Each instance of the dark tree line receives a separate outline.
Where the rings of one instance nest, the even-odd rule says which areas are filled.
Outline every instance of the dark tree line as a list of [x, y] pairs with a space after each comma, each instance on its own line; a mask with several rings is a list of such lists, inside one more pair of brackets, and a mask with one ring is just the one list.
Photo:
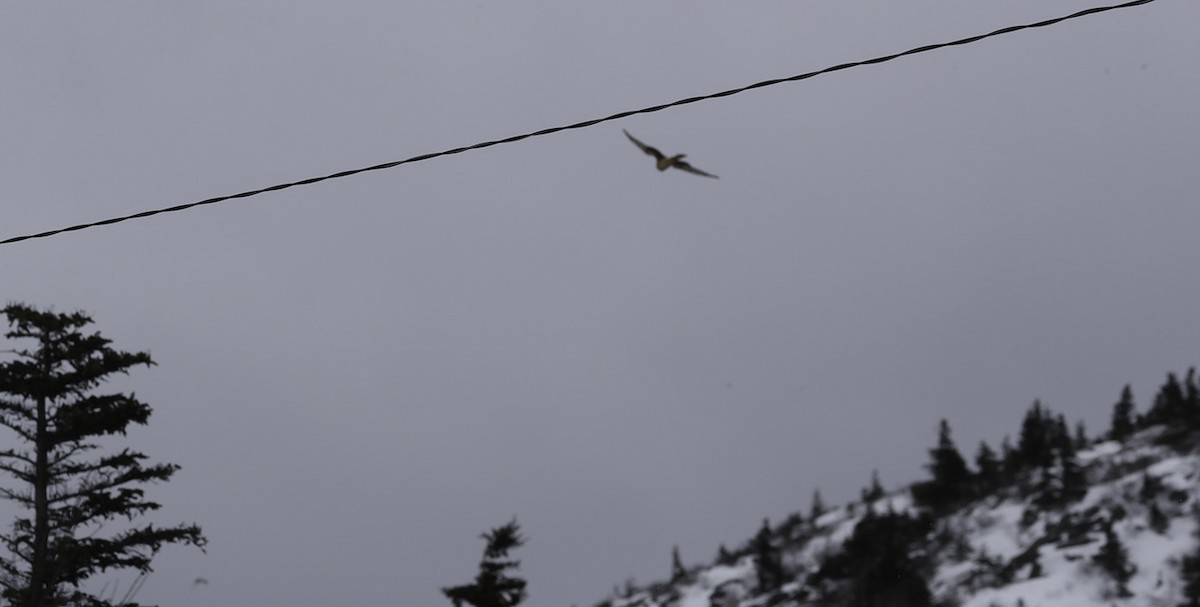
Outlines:
[[[816, 571], [807, 574], [804, 595], [822, 605], [864, 607], [927, 607], [935, 604], [926, 579], [932, 565], [929, 555], [937, 551], [937, 518], [976, 499], [1006, 488], [1018, 490], [1040, 508], [1061, 508], [1081, 498], [1088, 487], [1076, 453], [1092, 443], [1082, 422], [1070, 426], [1065, 417], [1035, 400], [1023, 417], [1015, 443], [1006, 435], [997, 450], [981, 440], [970, 465], [956, 446], [948, 420], [938, 423], [936, 445], [929, 450], [929, 480], [912, 485], [912, 494], [921, 509], [918, 514], [898, 513], [875, 504], [886, 495], [876, 470], [860, 495], [866, 512], [840, 549], [825, 556]], [[1200, 390], [1193, 369], [1181, 380], [1171, 373], [1146, 414], [1138, 416], [1130, 387], [1126, 385], [1112, 411], [1111, 428], [1101, 437], [1124, 442], [1141, 429], [1159, 425], [1171, 425], [1170, 437], [1200, 430]], [[747, 554], [754, 559], [758, 594], [774, 594], [767, 604], [780, 600], [778, 589], [804, 572], [790, 571], [783, 564], [782, 547], [812, 528], [828, 508], [816, 489], [807, 518], [796, 512], [774, 531], [766, 519], [750, 542], [733, 552], [721, 545], [715, 563], [731, 565]], [[476, 583], [442, 590], [459, 607], [465, 602], [476, 607], [513, 607], [525, 597], [525, 582], [506, 573], [518, 563], [506, 560], [507, 551], [521, 544], [514, 522], [483, 536], [490, 542]], [[1130, 597], [1128, 582], [1137, 570], [1113, 527], [1113, 518], [1104, 525], [1105, 542], [1090, 562], [1112, 580], [1114, 597]], [[1200, 546], [1181, 561], [1185, 601], [1180, 607], [1200, 607]], [[1149, 507], [1150, 528], [1165, 534], [1170, 523], [1155, 500], [1162, 482], [1146, 474], [1142, 486], [1142, 499]], [[683, 583], [691, 578], [675, 547], [672, 552], [671, 583]], [[1041, 566], [1035, 555], [1030, 563], [1030, 576], [1040, 576]], [[999, 562], [989, 564], [1003, 578]]]
[[[922, 518], [891, 512], [882, 515], [873, 504], [885, 494], [875, 471], [870, 485], [860, 493], [867, 512], [841, 551], [832, 556], [809, 579], [809, 583], [834, 589], [834, 595], [825, 596], [825, 605], [928, 605], [931, 599], [922, 574], [927, 564], [921, 555], [929, 546], [929, 530], [936, 518], [973, 500], [1009, 487], [1019, 491], [1041, 509], [1060, 509], [1084, 497], [1088, 482], [1076, 454], [1093, 443], [1082, 421], [1070, 426], [1066, 418], [1035, 400], [1023, 416], [1015, 444], [1006, 436], [997, 451], [983, 440], [973, 455], [974, 470], [955, 445], [948, 420], [939, 421], [936, 446], [929, 450], [929, 480], [912, 485], [912, 494], [918, 505], [926, 508]], [[1141, 428], [1171, 424], [1170, 437], [1200, 430], [1200, 390], [1194, 370], [1189, 370], [1182, 381], [1170, 373], [1146, 415], [1138, 416], [1130, 387], [1126, 385], [1112, 411], [1111, 429], [1100, 436], [1124, 442]], [[778, 589], [788, 576], [781, 565], [769, 526], [766, 521], [747, 549], [755, 558], [760, 593]], [[1113, 580], [1116, 596], [1127, 596], [1127, 583], [1135, 570], [1110, 522], [1105, 529], [1105, 543], [1092, 562]], [[1200, 555], [1186, 558], [1183, 566], [1190, 607], [1200, 607]], [[1164, 534], [1170, 523], [1154, 501], [1147, 499], [1151, 529]], [[813, 523], [827, 510], [819, 491], [814, 491], [808, 522]], [[805, 519], [796, 514], [780, 529], [786, 539]], [[736, 557], [723, 549], [717, 561], [731, 565]], [[1153, 481], [1148, 481], [1145, 491], [1153, 491]]]
[[[1087, 491], [1087, 481], [1076, 456], [1077, 452], [1091, 444], [1083, 424], [1077, 422], [1072, 433], [1063, 415], [1054, 413], [1036, 400], [1023, 417], [1016, 447], [1006, 436], [998, 454], [984, 441], [975, 454], [975, 471], [970, 470], [954, 444], [948, 423], [943, 419], [939, 425], [937, 446], [930, 450], [930, 480], [915, 484], [912, 493], [917, 502], [936, 516], [1004, 487], [1016, 487], [1039, 508], [1060, 508], [1080, 499]], [[1105, 437], [1125, 443], [1139, 430], [1162, 426], [1158, 442], [1194, 449], [1200, 429], [1200, 386], [1194, 369], [1189, 369], [1182, 380], [1170, 372], [1147, 412], [1139, 417], [1130, 386], [1126, 385], [1112, 409], [1110, 428]], [[1130, 597], [1127, 583], [1137, 569], [1129, 560], [1127, 550], [1108, 521], [1104, 528], [1105, 542], [1091, 562], [1113, 580], [1115, 597]], [[1147, 474], [1143, 479], [1141, 498], [1148, 506], [1150, 528], [1157, 533], [1166, 533], [1171, 523], [1154, 498], [1161, 489], [1160, 482]], [[1199, 547], [1194, 554], [1183, 559], [1181, 566], [1187, 600], [1181, 607], [1200, 607], [1200, 551]]]
[[[1081, 498], [1086, 490], [1086, 479], [1075, 455], [1091, 442], [1082, 423], [1077, 423], [1072, 431], [1064, 415], [1053, 412], [1039, 401], [1035, 401], [1023, 416], [1016, 446], [1005, 436], [998, 453], [985, 441], [980, 443], [974, 455], [974, 471], [966, 462], [954, 443], [948, 421], [942, 420], [939, 425], [937, 446], [930, 450], [930, 480], [915, 484], [913, 488], [914, 496], [920, 504], [938, 513], [948, 511], [978, 497], [992, 494], [998, 489], [1019, 484], [1024, 494], [1034, 496], [1036, 505], [1045, 508], [1063, 507]], [[1138, 427], [1130, 391], [1127, 386], [1113, 412], [1113, 428], [1108, 435], [1117, 440], [1127, 439]]]
[[1187, 446], [1194, 442], [1194, 436], [1200, 429], [1200, 384], [1197, 379], [1195, 368], [1189, 368], [1182, 381], [1173, 373], [1168, 373], [1166, 381], [1157, 392], [1150, 407], [1144, 415], [1138, 416], [1135, 412], [1132, 395], [1127, 385], [1119, 402], [1114, 406], [1111, 438], [1124, 442], [1137, 430], [1158, 426], [1165, 429], [1159, 440], [1164, 443]]

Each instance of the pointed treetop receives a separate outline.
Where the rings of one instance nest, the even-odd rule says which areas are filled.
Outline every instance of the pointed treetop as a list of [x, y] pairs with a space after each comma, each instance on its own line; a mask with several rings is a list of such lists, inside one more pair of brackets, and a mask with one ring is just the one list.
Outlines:
[[519, 561], [506, 559], [509, 551], [522, 545], [526, 541], [519, 535], [519, 526], [515, 518], [511, 522], [481, 535], [488, 542], [484, 552], [484, 557], [479, 566], [480, 570], [474, 583], [441, 589], [443, 593], [457, 607], [465, 603], [478, 607], [515, 607], [527, 597], [525, 580], [510, 576], [510, 570], [519, 568]]
[[823, 500], [819, 489], [815, 489], [813, 493], [809, 520], [815, 525], [817, 519], [827, 511], [827, 508]]
[[674, 545], [672, 551], [672, 569], [671, 582], [676, 583], [687, 579], [689, 575], [687, 570], [682, 563], [678, 545]]
[[509, 551], [523, 545], [526, 540], [519, 535], [519, 526], [515, 518], [502, 527], [494, 528], [489, 532], [481, 534], [481, 537], [487, 541], [487, 545], [485, 549], [485, 558], [494, 559], [504, 558]]

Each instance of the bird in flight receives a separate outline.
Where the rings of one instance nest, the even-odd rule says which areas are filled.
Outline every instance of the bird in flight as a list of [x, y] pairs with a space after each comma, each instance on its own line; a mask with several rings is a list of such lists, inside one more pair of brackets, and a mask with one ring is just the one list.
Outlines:
[[654, 147], [645, 144], [634, 137], [627, 131], [623, 130], [626, 136], [640, 149], [648, 155], [653, 156], [656, 160], [656, 166], [659, 171], [664, 171], [669, 168], [674, 168], [698, 175], [714, 178], [718, 178], [717, 176], [698, 169], [694, 167], [684, 160], [685, 154], [679, 154], [668, 157]]

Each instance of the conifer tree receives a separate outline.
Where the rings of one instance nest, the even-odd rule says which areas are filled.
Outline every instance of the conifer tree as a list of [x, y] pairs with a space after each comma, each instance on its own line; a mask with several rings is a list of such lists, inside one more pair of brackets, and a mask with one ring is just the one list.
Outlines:
[[1073, 450], [1069, 451], [1061, 451], [1057, 454], [1060, 472], [1058, 505], [1068, 504], [1082, 498], [1087, 493], [1087, 481], [1084, 473]]
[[1075, 443], [1070, 433], [1068, 424], [1064, 415], [1061, 413], [1054, 417], [1054, 421], [1051, 427], [1051, 442], [1052, 450], [1063, 452], [1075, 453]]
[[815, 489], [813, 493], [811, 504], [809, 520], [815, 525], [819, 517], [824, 514], [827, 510], [823, 500], [819, 489]]
[[1196, 369], [1193, 367], [1188, 369], [1182, 386], [1183, 398], [1181, 417], [1181, 421], [1187, 430], [1195, 430], [1200, 429], [1200, 384], [1197, 380]]
[[1134, 414], [1135, 407], [1131, 390], [1131, 386], [1127, 384], [1123, 389], [1120, 398], [1113, 408], [1111, 426], [1109, 433], [1109, 438], [1123, 443], [1132, 435], [1136, 428]]
[[1087, 489], [1086, 478], [1077, 458], [1076, 440], [1071, 437], [1068, 431], [1068, 426], [1064, 416], [1060, 414], [1057, 418], [1055, 426], [1056, 438], [1054, 448], [1054, 453], [1059, 469], [1060, 478], [1058, 487], [1060, 504], [1064, 504], [1072, 502], [1083, 497]]
[[1035, 468], [1044, 469], [1048, 468], [1053, 464], [1052, 441], [1054, 434], [1054, 422], [1049, 413], [1042, 405], [1040, 400], [1036, 400], [1027, 412], [1023, 421], [1017, 449], [1022, 468]]
[[1002, 441], [1001, 446], [1001, 468], [1003, 481], [1006, 485], [1016, 480], [1021, 467], [1019, 452], [1013, 447], [1010, 437], [1006, 435]]
[[1116, 583], [1117, 596], [1127, 598], [1133, 596], [1127, 586], [1128, 581], [1136, 571], [1136, 567], [1128, 560], [1128, 551], [1116, 534], [1110, 521], [1104, 526], [1105, 541], [1100, 550], [1093, 558], [1093, 562], [1101, 568]]
[[672, 566], [671, 583], [676, 583], [686, 581], [689, 577], [687, 570], [683, 565], [681, 559], [678, 545], [674, 545], [672, 552]]
[[981, 441], [975, 457], [977, 472], [976, 476], [978, 480], [977, 484], [982, 492], [987, 493], [999, 486], [1001, 478], [1001, 465], [994, 452], [985, 441]]
[[783, 568], [779, 549], [772, 543], [772, 535], [768, 520], [764, 519], [763, 524], [756, 536], [752, 539], [751, 548], [755, 558], [757, 579], [759, 592], [769, 592], [778, 588], [785, 582], [785, 573]]
[[[147, 352], [128, 353], [110, 348], [111, 341], [96, 333], [83, 332], [93, 319], [81, 312], [57, 313], [11, 303], [1, 310], [9, 323], [8, 340], [32, 340], [32, 347], [6, 350], [14, 359], [0, 364], [0, 424], [10, 429], [25, 447], [0, 450], [0, 469], [14, 479], [18, 488], [0, 488], [0, 495], [30, 513], [15, 520], [11, 531], [0, 536], [11, 556], [0, 558], [2, 595], [12, 607], [54, 607], [64, 605], [109, 606], [109, 601], [81, 590], [81, 584], [93, 575], [112, 570], [134, 569], [143, 575], [151, 571], [151, 559], [164, 544], [180, 543], [203, 547], [206, 541], [196, 524], [171, 527], [137, 526], [132, 521], [161, 506], [144, 498], [143, 484], [169, 480], [179, 467], [172, 464], [146, 464], [147, 455], [127, 449], [89, 459], [100, 448], [96, 440], [126, 434], [130, 424], [146, 425], [152, 409], [131, 394], [95, 392], [111, 375], [154, 364]], [[104, 535], [105, 524], [116, 520], [128, 521], [128, 528]]]
[[1084, 420], [1079, 420], [1075, 427], [1075, 433], [1073, 441], [1073, 446], [1076, 451], [1084, 450], [1088, 447], [1090, 443]]
[[726, 566], [736, 565], [737, 557], [729, 551], [723, 543], [721, 543], [718, 549], [718, 553], [716, 559], [716, 564]]
[[931, 462], [926, 466], [933, 478], [926, 500], [935, 510], [952, 506], [961, 500], [970, 496], [970, 488], [971, 474], [965, 461], [957, 449], [951, 437], [951, 430], [947, 420], [942, 419], [939, 425], [938, 446], [929, 451]]
[[1040, 552], [1034, 552], [1033, 558], [1030, 569], [1030, 579], [1034, 579], [1042, 577], [1044, 575], [1043, 566], [1040, 560]]
[[1082, 497], [1086, 492], [1086, 478], [1076, 456], [1075, 448], [1064, 415], [1051, 416], [1048, 410], [1042, 409], [1045, 434], [1044, 440], [1050, 461], [1036, 470], [1036, 488], [1035, 503], [1041, 508], [1055, 508], [1064, 506]]
[[862, 500], [865, 505], [869, 505], [880, 499], [885, 495], [885, 491], [881, 484], [879, 477], [878, 469], [872, 470], [871, 486], [862, 490]]
[[[1180, 576], [1184, 585], [1183, 592], [1184, 602], [1178, 607], [1200, 607], [1200, 543], [1197, 543], [1190, 553], [1182, 559], [1180, 566]], [[1200, 538], [1200, 525], [1198, 525], [1194, 537]], [[1196, 522], [1200, 524], [1200, 511], [1197, 511]]]
[[515, 519], [503, 526], [495, 528], [481, 536], [487, 543], [479, 566], [480, 570], [472, 584], [443, 588], [442, 592], [457, 607], [462, 607], [463, 603], [478, 607], [514, 607], [523, 601], [527, 596], [525, 580], [511, 576], [510, 571], [519, 568], [519, 560], [508, 560], [508, 552], [520, 546], [526, 541], [519, 535], [519, 526]]
[[1184, 602], [1180, 604], [1180, 607], [1200, 607], [1200, 547], [1190, 555], [1184, 558], [1181, 564], [1181, 576], [1184, 582], [1183, 594]]
[[802, 536], [805, 522], [803, 515], [799, 512], [794, 512], [787, 516], [777, 529], [777, 534], [785, 541], [792, 541]]
[[1161, 387], [1144, 419], [1145, 425], [1163, 425], [1176, 426], [1187, 419], [1187, 401], [1184, 388], [1174, 373], [1168, 373], [1166, 384]]

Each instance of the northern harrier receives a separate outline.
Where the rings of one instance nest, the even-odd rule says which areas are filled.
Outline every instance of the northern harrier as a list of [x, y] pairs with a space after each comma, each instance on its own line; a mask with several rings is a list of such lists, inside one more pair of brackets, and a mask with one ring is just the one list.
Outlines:
[[645, 144], [640, 141], [627, 132], [623, 130], [627, 137], [639, 148], [648, 155], [653, 156], [656, 160], [656, 168], [660, 171], [664, 171], [669, 168], [674, 168], [699, 175], [714, 178], [718, 178], [717, 176], [706, 172], [692, 166], [687, 162], [683, 160], [686, 154], [679, 154], [668, 157], [655, 148]]

